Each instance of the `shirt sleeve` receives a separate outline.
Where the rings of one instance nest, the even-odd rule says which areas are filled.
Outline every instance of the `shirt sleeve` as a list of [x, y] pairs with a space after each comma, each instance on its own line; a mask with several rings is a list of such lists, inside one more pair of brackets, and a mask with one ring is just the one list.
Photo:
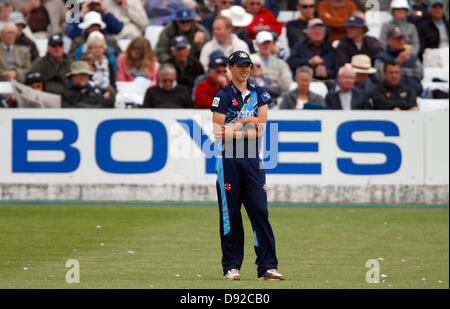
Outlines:
[[273, 100], [271, 96], [265, 88], [260, 87], [257, 89], [258, 97], [258, 107], [259, 107], [270, 104]]
[[225, 91], [221, 90], [214, 96], [211, 106], [211, 110], [212, 112], [216, 112], [227, 115], [227, 109], [229, 102], [227, 94], [226, 95]]

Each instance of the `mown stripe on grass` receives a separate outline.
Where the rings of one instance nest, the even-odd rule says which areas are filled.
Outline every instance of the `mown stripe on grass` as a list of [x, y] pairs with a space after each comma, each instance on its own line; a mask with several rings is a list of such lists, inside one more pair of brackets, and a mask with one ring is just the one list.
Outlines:
[[[0, 201], [0, 205], [113, 205], [146, 206], [217, 206], [217, 203], [213, 202], [160, 202], [138, 201], [28, 201], [19, 201], [15, 200], [9, 201]], [[302, 208], [369, 208], [373, 209], [380, 208], [384, 209], [388, 208], [397, 209], [409, 209], [413, 208], [420, 209], [448, 209], [450, 205], [409, 205], [395, 204], [391, 205], [385, 204], [301, 204], [269, 203], [269, 207], [279, 207]]]

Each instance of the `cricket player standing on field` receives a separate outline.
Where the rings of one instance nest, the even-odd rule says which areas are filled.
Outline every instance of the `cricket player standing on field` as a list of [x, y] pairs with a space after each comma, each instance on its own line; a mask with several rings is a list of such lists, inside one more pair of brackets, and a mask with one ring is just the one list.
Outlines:
[[243, 51], [235, 51], [228, 59], [228, 67], [232, 76], [232, 82], [216, 94], [212, 104], [214, 135], [220, 146], [221, 154], [216, 158], [217, 190], [220, 214], [220, 229], [224, 280], [241, 280], [239, 272], [242, 264], [244, 251], [244, 233], [241, 214], [241, 204], [244, 204], [254, 232], [254, 246], [257, 257], [256, 262], [259, 279], [270, 280], [285, 280], [284, 276], [277, 271], [278, 262], [276, 255], [274, 235], [268, 219], [267, 197], [265, 179], [265, 173], [259, 155], [261, 144], [261, 139], [264, 134], [267, 120], [268, 106], [273, 100], [264, 88], [253, 85], [248, 82], [252, 62], [249, 55]]

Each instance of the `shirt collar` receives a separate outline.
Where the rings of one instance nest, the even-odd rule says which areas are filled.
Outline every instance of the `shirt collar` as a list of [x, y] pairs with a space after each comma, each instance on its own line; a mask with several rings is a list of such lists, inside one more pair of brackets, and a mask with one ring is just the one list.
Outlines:
[[[241, 91], [236, 87], [232, 81], [231, 80], [230, 87], [233, 90], [234, 94], [241, 94]], [[248, 80], [247, 85], [247, 89], [250, 91], [252, 91], [256, 89], [256, 85], [251, 83]]]
[[3, 49], [3, 50], [7, 50], [8, 46], [12, 51], [13, 49], [14, 45], [8, 45], [10, 46], [5, 45], [2, 41], [1, 45]]

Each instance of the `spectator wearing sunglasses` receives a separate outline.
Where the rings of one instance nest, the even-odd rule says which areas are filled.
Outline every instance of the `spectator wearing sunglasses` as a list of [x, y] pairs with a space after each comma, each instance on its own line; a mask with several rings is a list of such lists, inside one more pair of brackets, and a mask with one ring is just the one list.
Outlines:
[[171, 23], [165, 26], [160, 35], [156, 48], [158, 59], [161, 63], [167, 61], [171, 56], [171, 43], [173, 38], [180, 35], [185, 35], [188, 39], [191, 47], [190, 54], [196, 58], [200, 58], [200, 52], [203, 47], [211, 38], [210, 34], [206, 28], [198, 22], [193, 20], [199, 15], [193, 12], [189, 7], [180, 7], [174, 15]]
[[288, 40], [289, 47], [292, 48], [298, 41], [303, 42], [307, 39], [304, 31], [307, 27], [308, 22], [314, 18], [315, 18], [316, 8], [315, 0], [298, 0], [297, 9], [300, 13], [299, 19], [289, 21], [286, 25], [286, 32]]

